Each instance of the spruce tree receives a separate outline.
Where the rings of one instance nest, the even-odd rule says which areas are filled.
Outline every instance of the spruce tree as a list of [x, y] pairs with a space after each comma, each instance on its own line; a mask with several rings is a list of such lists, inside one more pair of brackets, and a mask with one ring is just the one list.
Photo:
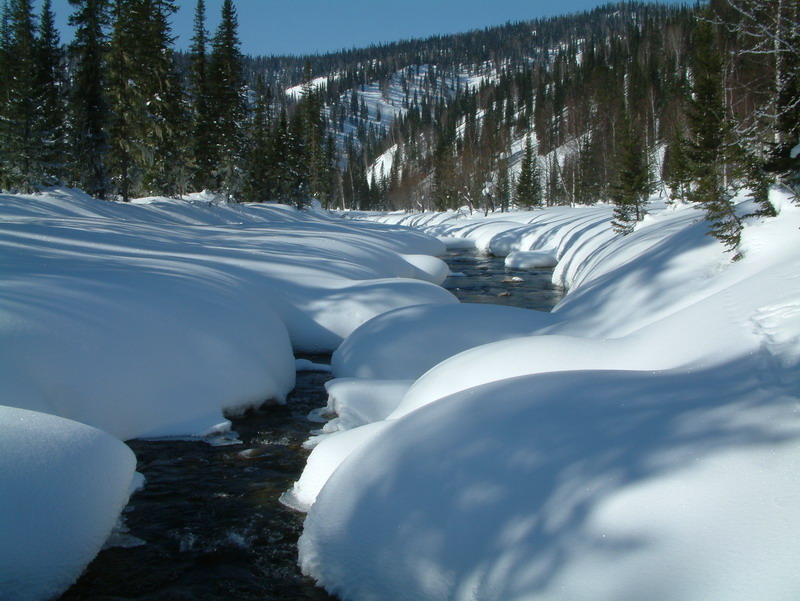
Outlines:
[[62, 181], [66, 175], [67, 157], [67, 137], [66, 83], [64, 74], [65, 58], [58, 33], [55, 26], [51, 0], [44, 0], [41, 11], [39, 25], [37, 63], [37, 87], [40, 100], [38, 117], [36, 128], [41, 144], [40, 153], [43, 183], [47, 185], [53, 185]]
[[10, 166], [8, 161], [10, 156], [4, 142], [9, 138], [10, 134], [11, 123], [9, 111], [12, 76], [11, 67], [11, 46], [10, 8], [8, 0], [3, 0], [0, 10], [0, 189], [8, 189], [10, 185]]
[[73, 181], [90, 194], [99, 198], [105, 198], [108, 192], [109, 183], [105, 164], [108, 150], [107, 126], [109, 118], [108, 100], [105, 89], [107, 80], [105, 69], [106, 34], [105, 29], [108, 23], [108, 0], [68, 0], [75, 9], [70, 19], [70, 24], [76, 27], [74, 40], [70, 47], [70, 53], [75, 64], [72, 83], [70, 132], [72, 155]]
[[172, 2], [165, 0], [115, 0], [113, 28], [108, 56], [109, 72], [108, 90], [113, 114], [110, 127], [111, 145], [109, 159], [118, 193], [126, 202], [133, 194], [175, 194], [179, 186], [176, 174], [182, 172], [179, 142], [181, 124], [180, 85], [174, 72], [168, 16], [176, 10]]
[[216, 188], [225, 192], [227, 198], [236, 197], [241, 187], [240, 171], [243, 159], [244, 134], [243, 130], [246, 113], [243, 58], [239, 48], [238, 29], [238, 19], [232, 0], [224, 0], [221, 13], [221, 21], [213, 39], [208, 76], [212, 124], [211, 140], [215, 148], [215, 166]]
[[697, 24], [693, 40], [692, 65], [693, 82], [687, 114], [690, 132], [688, 155], [692, 179], [692, 187], [687, 197], [704, 210], [709, 226], [709, 233], [720, 240], [728, 251], [734, 251], [740, 240], [742, 224], [736, 213], [732, 199], [735, 192], [734, 181], [737, 175], [732, 155], [735, 148], [730, 141], [732, 126], [726, 112], [723, 95], [722, 61], [716, 38], [716, 32], [708, 20], [702, 19]]
[[242, 200], [246, 202], [264, 202], [272, 199], [270, 164], [272, 142], [270, 132], [272, 94], [264, 83], [263, 76], [259, 75], [255, 91], [256, 97], [252, 120], [250, 124], [247, 149], [245, 160], [245, 179], [242, 192]]
[[2, 142], [4, 150], [5, 177], [9, 188], [30, 193], [41, 180], [40, 147], [36, 129], [38, 114], [39, 90], [37, 84], [37, 44], [35, 19], [31, 0], [12, 0], [10, 7], [10, 38], [8, 48], [10, 59], [8, 66], [10, 76], [7, 86], [7, 101], [5, 114], [6, 124], [6, 134]]
[[212, 115], [208, 75], [208, 34], [205, 26], [206, 12], [204, 0], [197, 0], [194, 21], [194, 31], [189, 56], [189, 69], [187, 74], [192, 112], [191, 138], [192, 152], [192, 182], [195, 188], [200, 190], [214, 186], [213, 173], [215, 169], [218, 155], [213, 140]]
[[616, 183], [611, 188], [611, 198], [614, 204], [614, 208], [612, 226], [615, 232], [625, 235], [633, 231], [636, 223], [644, 219], [645, 209], [651, 189], [650, 176], [641, 135], [636, 131], [627, 114], [623, 117], [622, 136], [619, 145], [618, 165]]
[[541, 189], [536, 164], [536, 160], [530, 136], [526, 137], [525, 148], [521, 163], [521, 167], [515, 191], [514, 202], [520, 207], [530, 209], [541, 205]]

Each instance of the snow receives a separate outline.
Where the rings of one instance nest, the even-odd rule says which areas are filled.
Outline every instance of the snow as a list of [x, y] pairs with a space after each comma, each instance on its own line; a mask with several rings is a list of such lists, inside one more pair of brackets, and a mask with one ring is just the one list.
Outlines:
[[126, 501], [135, 460], [121, 439], [173, 437], [212, 437], [230, 430], [229, 416], [268, 402], [284, 402], [295, 383], [295, 370], [326, 369], [308, 360], [295, 362], [294, 352], [324, 353], [333, 351], [358, 326], [383, 312], [418, 304], [458, 304], [456, 299], [439, 285], [449, 273], [446, 264], [432, 255], [442, 254], [446, 247], [435, 238], [404, 227], [342, 220], [315, 209], [302, 212], [283, 205], [230, 205], [205, 192], [183, 200], [157, 198], [139, 199], [129, 204], [97, 201], [76, 190], [57, 189], [34, 195], [0, 195], [0, 394], [3, 434], [0, 438], [0, 529], [3, 538], [0, 583], [0, 599], [49, 599], [70, 585], [101, 547]]
[[0, 439], [0, 530], [2, 537], [0, 548], [0, 598], [17, 601], [32, 601], [56, 597], [79, 577], [84, 568], [101, 548], [111, 532], [134, 484], [135, 456], [125, 444], [94, 428], [55, 416], [0, 405], [0, 422], [3, 430]]
[[519, 319], [492, 306], [410, 307], [382, 314], [354, 331], [333, 355], [328, 411], [339, 415], [315, 438], [307, 469], [289, 496], [308, 514], [299, 544], [301, 568], [327, 590], [345, 600], [392, 599], [616, 601], [710, 599], [787, 601], [800, 595], [798, 525], [794, 513], [800, 501], [800, 364], [799, 208], [776, 189], [771, 197], [779, 212], [778, 218], [747, 221], [740, 250], [744, 258], [733, 263], [690, 205], [659, 206], [629, 237], [614, 236], [609, 227], [610, 208], [561, 209], [490, 216], [396, 214], [362, 217], [412, 225], [437, 236], [463, 238], [500, 255], [545, 250], [557, 257], [554, 281], [570, 286], [568, 294], [550, 315], [521, 310]]
[[[225, 204], [206, 192], [181, 200], [150, 198], [128, 204], [100, 202], [71, 189], [32, 195], [0, 195], [0, 397], [0, 482], [0, 598], [45, 601], [66, 589], [105, 542], [136, 481], [134, 456], [121, 441], [137, 437], [202, 436], [229, 430], [228, 416], [267, 402], [284, 402], [298, 371], [328, 369], [294, 353], [333, 353], [328, 405], [308, 419], [328, 419], [306, 444], [311, 450], [306, 469], [282, 501], [308, 514], [298, 550], [301, 569], [343, 600], [680, 601], [705, 599], [787, 601], [800, 597], [800, 526], [795, 514], [800, 502], [800, 276], [800, 210], [784, 192], [772, 190], [778, 218], [747, 220], [737, 262], [712, 237], [691, 204], [658, 205], [628, 237], [613, 235], [609, 205], [502, 213], [347, 214], [348, 219], [284, 206]], [[569, 291], [551, 314], [496, 305], [463, 305], [439, 285], [449, 273], [440, 256], [448, 248], [470, 248], [504, 257], [518, 269], [556, 263], [552, 279]]]

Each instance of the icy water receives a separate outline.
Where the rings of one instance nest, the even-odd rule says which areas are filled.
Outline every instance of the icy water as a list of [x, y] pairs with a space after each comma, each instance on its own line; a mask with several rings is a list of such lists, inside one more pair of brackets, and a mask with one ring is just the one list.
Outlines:
[[[231, 421], [241, 443], [219, 447], [196, 441], [128, 441], [138, 459], [138, 470], [148, 479], [145, 489], [133, 495], [124, 515], [128, 532], [126, 541], [137, 546], [115, 547], [102, 551], [75, 585], [61, 597], [59, 601], [245, 601], [300, 600], [320, 601], [334, 599], [298, 571], [296, 546], [304, 516], [281, 505], [277, 498], [301, 475], [308, 453], [301, 445], [319, 424], [308, 421], [307, 414], [328, 402], [324, 384], [331, 376], [323, 372], [299, 372], [297, 386], [285, 406], [270, 405]], [[496, 303], [549, 311], [563, 294], [549, 282], [553, 270], [514, 272], [504, 270], [503, 260], [466, 251], [453, 251], [445, 258], [455, 274], [443, 284], [464, 302]], [[306, 357], [317, 363], [329, 363], [329, 357]]]

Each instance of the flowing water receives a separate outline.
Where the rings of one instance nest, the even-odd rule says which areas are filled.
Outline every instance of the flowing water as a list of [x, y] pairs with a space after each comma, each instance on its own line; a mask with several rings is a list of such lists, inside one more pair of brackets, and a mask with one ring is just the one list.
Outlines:
[[[102, 551], [75, 585], [62, 596], [59, 601], [209, 601], [334, 600], [298, 571], [296, 545], [304, 516], [279, 504], [278, 498], [299, 477], [309, 453], [301, 445], [319, 425], [306, 419], [310, 412], [327, 404], [324, 384], [331, 376], [324, 372], [299, 372], [297, 386], [285, 405], [269, 405], [233, 420], [233, 429], [239, 436], [238, 444], [213, 446], [199, 441], [128, 441], [138, 459], [138, 470], [148, 479], [145, 488], [133, 495], [123, 517], [128, 533], [118, 539], [124, 544]], [[452, 251], [446, 258], [454, 274], [443, 284], [464, 302], [498, 303], [548, 311], [561, 298], [561, 291], [550, 283], [551, 269], [514, 273], [504, 270], [503, 260], [466, 251]], [[329, 363], [329, 357], [306, 357], [317, 363]]]

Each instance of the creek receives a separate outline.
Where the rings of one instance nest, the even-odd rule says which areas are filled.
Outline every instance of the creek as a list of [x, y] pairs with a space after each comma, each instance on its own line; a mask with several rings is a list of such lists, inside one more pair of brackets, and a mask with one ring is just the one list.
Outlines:
[[[299, 478], [309, 453], [301, 445], [320, 424], [307, 420], [308, 414], [328, 402], [324, 384], [332, 376], [325, 372], [299, 372], [296, 387], [285, 405], [268, 405], [231, 420], [239, 439], [216, 445], [198, 441], [166, 440], [155, 441], [135, 440], [127, 442], [138, 458], [137, 470], [146, 476], [146, 487], [134, 494], [123, 514], [126, 533], [116, 538], [121, 545], [102, 550], [77, 582], [58, 601], [238, 601], [305, 600], [318, 601], [334, 599], [298, 571], [296, 545], [305, 516], [282, 505], [277, 498]], [[494, 303], [550, 311], [562, 296], [562, 291], [550, 283], [552, 269], [521, 272], [506, 271], [502, 258], [491, 257], [468, 251], [451, 251], [445, 258], [454, 274], [443, 284], [463, 302]], [[305, 356], [314, 363], [329, 363], [330, 356]]]

